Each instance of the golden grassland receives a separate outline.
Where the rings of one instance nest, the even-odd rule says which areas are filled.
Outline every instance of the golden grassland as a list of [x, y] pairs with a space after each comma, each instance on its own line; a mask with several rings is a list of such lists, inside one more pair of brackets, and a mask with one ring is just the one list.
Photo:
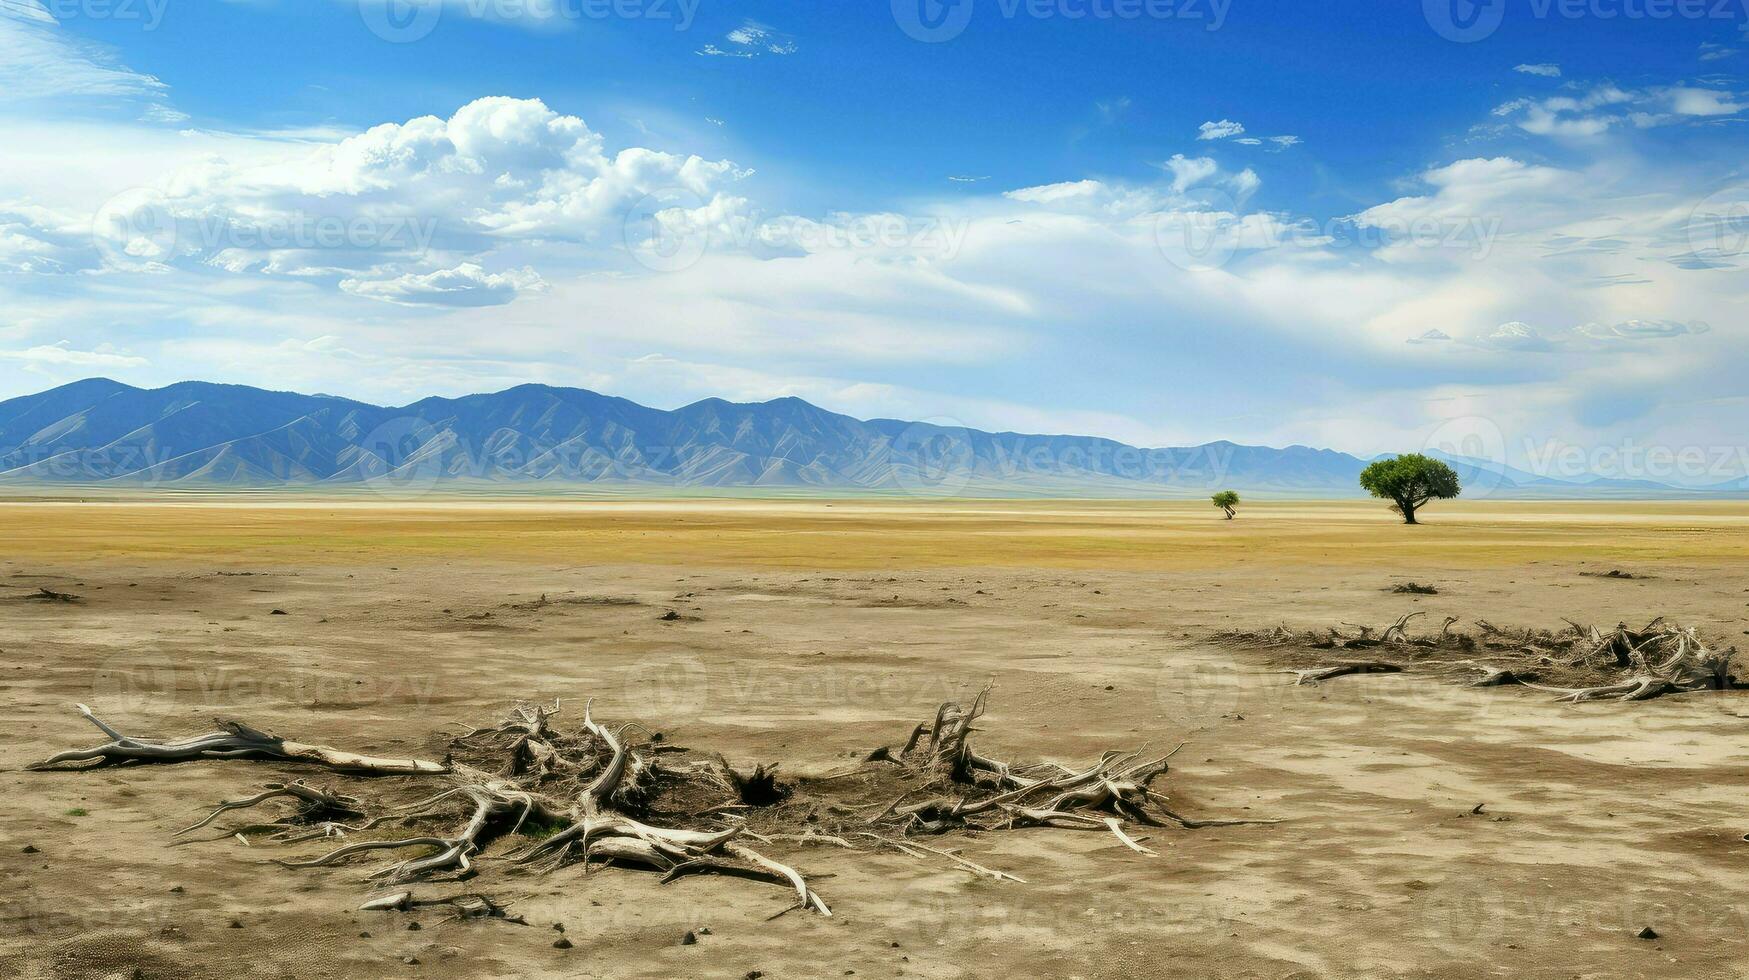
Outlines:
[[1749, 558], [1749, 502], [1447, 502], [1426, 509], [1420, 527], [1407, 527], [1377, 501], [1282, 501], [1245, 504], [1236, 521], [1226, 521], [1208, 502], [1006, 501], [482, 501], [436, 498], [403, 501], [317, 500], [303, 497], [212, 499], [194, 501], [0, 502], [0, 554], [15, 561], [100, 559], [221, 563], [346, 564], [381, 561], [470, 560], [583, 565], [637, 563], [786, 568], [862, 569], [973, 566], [1124, 570], [1425, 560], [1446, 564], [1503, 565], [1539, 561], [1655, 561], [1709, 563]]

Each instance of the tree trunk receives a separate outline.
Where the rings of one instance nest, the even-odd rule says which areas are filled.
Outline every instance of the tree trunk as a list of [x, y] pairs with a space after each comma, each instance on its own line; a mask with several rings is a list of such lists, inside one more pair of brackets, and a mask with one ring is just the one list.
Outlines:
[[1403, 515], [1405, 524], [1410, 525], [1416, 525], [1419, 523], [1415, 516], [1416, 510], [1416, 505], [1411, 501], [1404, 500], [1398, 502], [1399, 509]]

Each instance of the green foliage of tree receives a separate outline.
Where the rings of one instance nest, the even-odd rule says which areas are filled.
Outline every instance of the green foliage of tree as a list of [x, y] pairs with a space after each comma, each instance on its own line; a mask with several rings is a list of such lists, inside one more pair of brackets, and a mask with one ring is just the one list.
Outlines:
[[1236, 491], [1224, 490], [1213, 495], [1211, 499], [1214, 506], [1223, 510], [1228, 520], [1234, 519], [1236, 513], [1236, 507], [1240, 502], [1240, 496]]
[[1455, 498], [1462, 491], [1459, 475], [1445, 463], [1421, 454], [1405, 454], [1392, 459], [1375, 461], [1362, 472], [1359, 479], [1360, 485], [1374, 496], [1392, 501], [1394, 510], [1402, 515], [1406, 524], [1417, 524], [1416, 511], [1430, 500]]

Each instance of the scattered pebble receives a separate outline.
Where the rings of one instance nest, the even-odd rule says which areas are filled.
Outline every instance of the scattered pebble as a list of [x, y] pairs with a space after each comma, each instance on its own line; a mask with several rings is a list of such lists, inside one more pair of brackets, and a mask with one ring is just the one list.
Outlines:
[[1636, 933], [1636, 938], [1644, 940], [1651, 940], [1659, 938], [1659, 934], [1649, 925], [1644, 927]]
[[691, 930], [685, 932], [680, 941], [680, 945], [692, 945], [697, 943], [697, 935]]
[[552, 943], [553, 948], [562, 950], [573, 949], [573, 942], [562, 936]]

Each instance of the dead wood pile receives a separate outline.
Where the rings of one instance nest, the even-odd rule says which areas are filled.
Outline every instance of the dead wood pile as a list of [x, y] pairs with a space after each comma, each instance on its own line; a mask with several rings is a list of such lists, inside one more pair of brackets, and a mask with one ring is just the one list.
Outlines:
[[[1353, 674], [1418, 672], [1466, 675], [1471, 686], [1523, 685], [1556, 694], [1561, 701], [1644, 700], [1664, 695], [1732, 689], [1738, 685], [1729, 670], [1736, 648], [1714, 649], [1702, 641], [1693, 627], [1685, 628], [1657, 619], [1637, 630], [1621, 623], [1609, 632], [1568, 620], [1565, 629], [1506, 629], [1478, 619], [1475, 633], [1454, 629], [1460, 619], [1448, 616], [1435, 634], [1411, 635], [1408, 625], [1424, 613], [1407, 613], [1384, 629], [1347, 623], [1320, 631], [1296, 631], [1281, 627], [1259, 632], [1235, 631], [1216, 635], [1227, 643], [1287, 651], [1299, 683], [1310, 683]], [[1367, 651], [1367, 658], [1334, 660], [1314, 651]]]
[[[560, 727], [561, 702], [519, 704], [499, 723], [449, 738], [443, 761], [376, 757], [287, 740], [230, 720], [208, 734], [172, 739], [126, 735], [79, 704], [78, 708], [110, 740], [94, 747], [64, 751], [29, 767], [33, 770], [78, 770], [212, 760], [248, 760], [319, 769], [349, 780], [339, 788], [283, 778], [218, 806], [177, 834], [179, 844], [236, 839], [246, 844], [288, 847], [324, 840], [327, 851], [286, 856], [276, 862], [289, 869], [334, 868], [386, 853], [399, 859], [367, 871], [364, 880], [391, 891], [365, 902], [369, 909], [404, 909], [444, 903], [460, 917], [518, 920], [503, 906], [477, 893], [419, 900], [406, 883], [467, 880], [487, 867], [508, 874], [548, 874], [573, 865], [607, 864], [659, 873], [664, 882], [695, 874], [719, 874], [783, 885], [794, 894], [790, 907], [829, 916], [831, 910], [799, 870], [766, 854], [775, 845], [828, 845], [857, 851], [889, 849], [1000, 880], [1021, 880], [964, 858], [957, 847], [927, 839], [955, 832], [1048, 828], [1107, 832], [1129, 850], [1153, 855], [1142, 828], [1212, 826], [1269, 821], [1203, 821], [1179, 815], [1159, 789], [1172, 753], [1108, 752], [1084, 767], [998, 761], [974, 749], [971, 737], [987, 703], [988, 690], [967, 705], [949, 702], [912, 729], [902, 748], [878, 748], [851, 769], [781, 783], [774, 764], [740, 772], [719, 755], [686, 750], [634, 725], [607, 726], [585, 705], [580, 727]], [[239, 825], [213, 826], [266, 803], [280, 812]]]

